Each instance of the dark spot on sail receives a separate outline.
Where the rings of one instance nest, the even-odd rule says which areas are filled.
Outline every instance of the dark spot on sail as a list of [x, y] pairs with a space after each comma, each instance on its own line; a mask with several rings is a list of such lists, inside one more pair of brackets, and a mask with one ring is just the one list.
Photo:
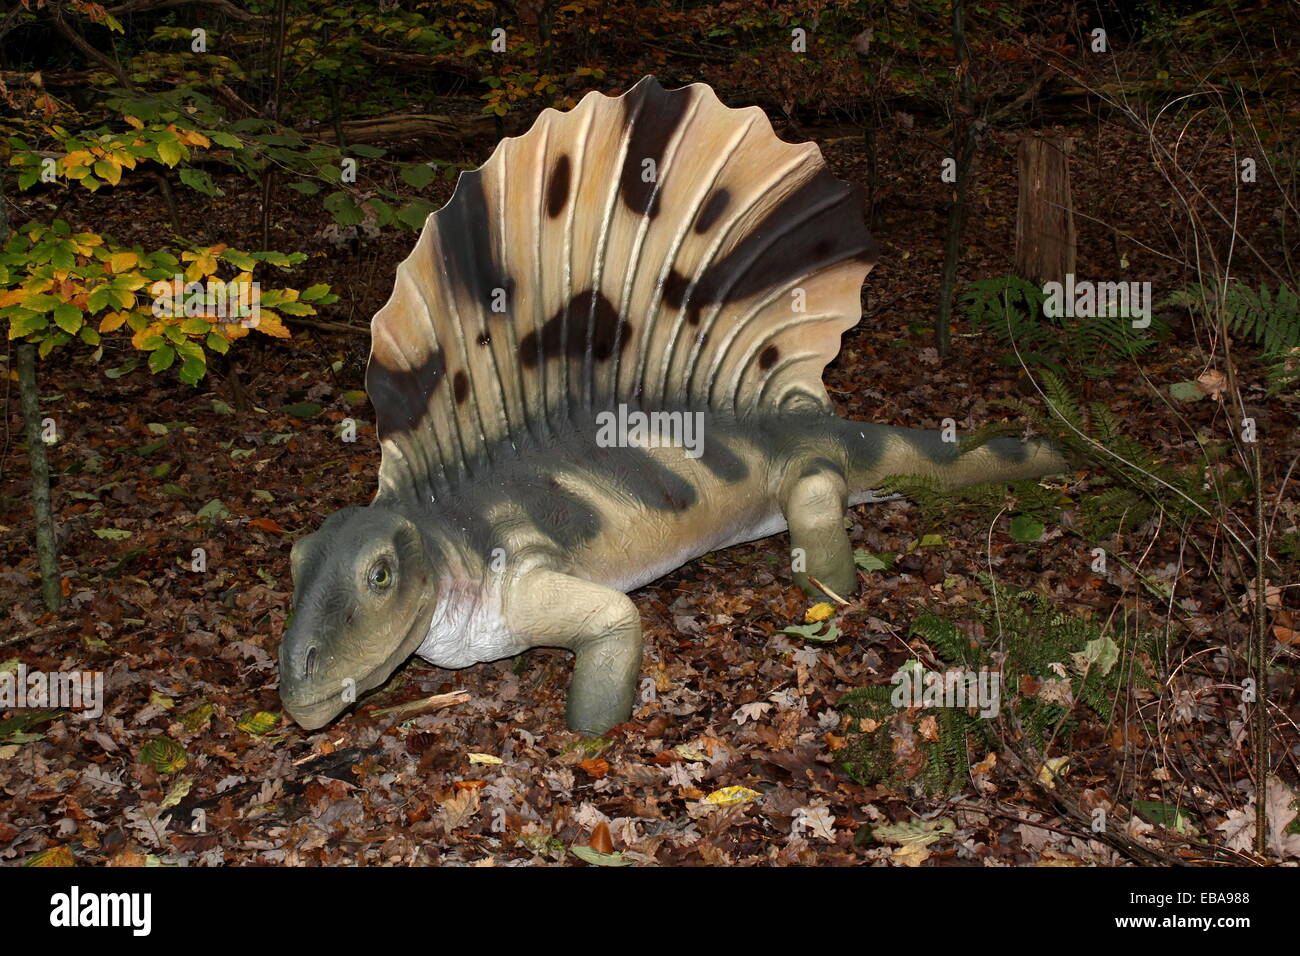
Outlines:
[[445, 358], [441, 350], [430, 353], [423, 363], [409, 371], [387, 367], [377, 356], [372, 356], [366, 375], [366, 389], [376, 413], [377, 425], [381, 437], [416, 430], [424, 414], [429, 398], [441, 384], [446, 372]]
[[669, 307], [675, 309], [680, 309], [686, 300], [686, 296], [689, 285], [689, 280], [673, 269], [669, 274], [664, 283], [664, 300]]
[[701, 211], [694, 226], [694, 231], [698, 234], [708, 231], [715, 223], [728, 206], [730, 201], [730, 194], [727, 189], [722, 188], [712, 194], [706, 202]]
[[458, 404], [463, 404], [468, 395], [469, 387], [469, 381], [465, 371], [461, 370], [456, 372], [453, 378], [453, 392], [455, 400]]
[[860, 188], [837, 180], [825, 167], [765, 214], [727, 254], [716, 261], [698, 278], [688, 307], [694, 312], [719, 303], [744, 300], [846, 260], [874, 262], [878, 250], [863, 221]]
[[514, 283], [499, 263], [493, 243], [492, 224], [495, 218], [485, 196], [480, 169], [461, 173], [453, 200], [437, 213], [442, 262], [434, 264], [436, 272], [444, 269], [455, 290], [469, 299], [489, 307], [496, 289], [505, 289], [508, 301], [513, 292]]
[[546, 197], [547, 213], [550, 218], [555, 218], [562, 212], [569, 196], [571, 172], [571, 164], [568, 155], [564, 153], [557, 161], [551, 173]]
[[688, 301], [687, 297], [690, 286], [690, 280], [673, 269], [665, 281], [664, 288], [664, 300], [670, 308], [679, 309], [686, 305], [686, 319], [690, 325], [698, 325], [700, 320], [700, 303], [693, 295]]
[[[622, 99], [625, 120], [632, 128], [620, 180], [620, 190], [623, 201], [632, 212], [653, 218], [657, 215], [663, 175], [663, 160], [668, 144], [685, 117], [692, 95], [684, 90], [668, 93], [651, 77], [632, 88]], [[642, 179], [647, 160], [653, 160], [654, 177], [649, 183]]]
[[759, 365], [764, 370], [770, 369], [776, 362], [779, 357], [779, 351], [775, 345], [770, 345], [763, 350], [759, 357]]
[[581, 358], [586, 356], [589, 338], [593, 359], [606, 362], [613, 354], [616, 340], [620, 354], [629, 343], [632, 326], [626, 320], [620, 322], [617, 309], [602, 293], [586, 290], [573, 296], [568, 305], [560, 309], [544, 323], [539, 337], [536, 330], [529, 333], [519, 343], [519, 358], [526, 368], [535, 368], [540, 358], [551, 359], [563, 356]]
[[491, 341], [491, 336], [486, 332], [482, 332], [476, 339], [476, 343], [480, 346], [487, 346]]

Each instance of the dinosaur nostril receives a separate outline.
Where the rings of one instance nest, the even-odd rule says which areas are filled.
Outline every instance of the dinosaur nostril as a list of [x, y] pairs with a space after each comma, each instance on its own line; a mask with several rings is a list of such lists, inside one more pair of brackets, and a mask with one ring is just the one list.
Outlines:
[[305, 677], [309, 678], [313, 676], [316, 667], [317, 659], [317, 648], [311, 647], [308, 652], [305, 659], [303, 672]]

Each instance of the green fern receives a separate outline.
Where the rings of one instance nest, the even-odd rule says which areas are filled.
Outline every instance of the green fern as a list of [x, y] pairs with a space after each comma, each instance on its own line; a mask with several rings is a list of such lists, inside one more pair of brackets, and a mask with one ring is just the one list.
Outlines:
[[1127, 433], [1120, 418], [1107, 406], [1095, 402], [1083, 410], [1065, 379], [1049, 370], [1041, 371], [1041, 387], [1047, 399], [1047, 411], [1016, 398], [999, 402], [1028, 419], [1032, 427], [1045, 433], [1074, 465], [1092, 473], [1092, 489], [1081, 499], [1079, 533], [1089, 541], [1106, 540], [1122, 525], [1134, 528], [1160, 509], [1180, 522], [1206, 515], [1216, 494], [1230, 500], [1243, 493], [1243, 476], [1235, 471], [1220, 477], [1210, 467], [1224, 452], [1220, 446], [1207, 447], [1199, 461], [1176, 468]]
[[1040, 286], [1011, 275], [969, 282], [959, 298], [965, 315], [974, 330], [992, 337], [1012, 351], [1001, 357], [1002, 364], [1014, 366], [1021, 364], [1063, 373], [1066, 367], [1077, 367], [1094, 376], [1108, 374], [1108, 362], [1135, 359], [1168, 334], [1168, 324], [1154, 316], [1146, 329], [1134, 330], [1131, 319], [1117, 315], [1086, 317], [1055, 317], [1043, 313], [1047, 297]]
[[[840, 699], [839, 708], [846, 719], [846, 744], [839, 761], [851, 778], [863, 784], [907, 787], [929, 794], [949, 794], [963, 787], [968, 777], [970, 747], [996, 748], [1007, 733], [1043, 755], [1054, 740], [1056, 747], [1067, 747], [1076, 728], [1078, 708], [1086, 708], [1106, 722], [1114, 717], [1115, 705], [1137, 687], [1157, 692], [1158, 686], [1148, 669], [1161, 652], [1159, 635], [1136, 631], [1122, 616], [1113, 642], [1119, 659], [1109, 668], [1087, 664], [1089, 646], [1098, 647], [1107, 635], [1096, 622], [1058, 611], [1048, 600], [1032, 592], [1012, 592], [984, 576], [984, 584], [994, 595], [968, 613], [983, 626], [986, 644], [975, 644], [953, 618], [924, 613], [914, 621], [909, 636], [922, 642], [943, 665], [968, 671], [997, 670], [1001, 673], [1001, 708], [997, 719], [985, 719], [970, 711], [952, 707], [926, 708], [915, 714], [892, 707], [892, 684], [854, 689]], [[1049, 681], [1068, 680], [1074, 708], [1039, 692]], [[909, 738], [916, 747], [906, 764], [897, 759], [895, 741]], [[936, 740], [922, 737], [916, 723], [933, 715]]]
[[1291, 286], [1281, 283], [1275, 291], [1262, 283], [1257, 291], [1242, 283], [1232, 281], [1222, 290], [1199, 284], [1192, 284], [1169, 295], [1160, 305], [1181, 307], [1207, 321], [1221, 320], [1226, 331], [1233, 336], [1259, 346], [1268, 369], [1269, 389], [1274, 393], [1300, 385], [1300, 294]]

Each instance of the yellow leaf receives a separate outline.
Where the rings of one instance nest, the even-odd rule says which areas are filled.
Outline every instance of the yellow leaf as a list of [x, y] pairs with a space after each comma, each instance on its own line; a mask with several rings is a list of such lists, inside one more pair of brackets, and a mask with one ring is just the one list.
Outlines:
[[282, 323], [279, 316], [270, 310], [262, 308], [254, 326], [259, 331], [276, 338], [291, 338], [291, 333]]
[[498, 765], [503, 764], [503, 760], [499, 757], [489, 754], [483, 753], [469, 752], [468, 756], [470, 764]]
[[224, 324], [220, 325], [218, 331], [220, 335], [228, 341], [232, 342], [245, 337], [250, 334], [250, 329], [238, 323], [232, 324]]
[[111, 185], [117, 185], [121, 179], [121, 167], [111, 160], [106, 159], [95, 162], [94, 167], [95, 173]]
[[205, 136], [193, 130], [182, 133], [181, 137], [187, 144], [199, 146], [203, 148], [209, 148], [211, 144], [210, 140]]
[[184, 274], [187, 282], [193, 282], [213, 273], [217, 267], [217, 262], [214, 257], [203, 254], [194, 259], [186, 269]]
[[805, 613], [805, 623], [813, 623], [826, 620], [834, 616], [834, 608], [829, 602], [821, 602], [811, 606]]
[[71, 151], [63, 157], [59, 162], [59, 166], [66, 172], [67, 169], [74, 166], [89, 166], [93, 164], [94, 156], [90, 151], [82, 149]]
[[115, 281], [115, 287], [119, 290], [125, 292], [133, 292], [145, 285], [148, 281], [145, 277], [137, 274], [119, 276]]
[[748, 802], [759, 796], [759, 792], [743, 786], [730, 786], [713, 791], [704, 798], [706, 802], [721, 806], [729, 806]]
[[132, 346], [140, 350], [144, 341], [151, 336], [161, 334], [164, 327], [162, 323], [154, 322], [141, 329], [134, 334], [132, 338]]
[[75, 860], [69, 848], [65, 846], [58, 846], [36, 853], [22, 864], [26, 867], [71, 867], [76, 865]]
[[892, 854], [895, 861], [901, 865], [909, 867], [919, 867], [930, 857], [930, 852], [925, 846], [912, 843], [897, 847]]
[[115, 311], [105, 315], [99, 325], [98, 331], [101, 333], [111, 333], [121, 327], [126, 321], [128, 313], [124, 311]]
[[126, 122], [135, 129], [143, 129], [144, 125], [142, 121], [133, 115], [128, 114], [123, 117]]
[[109, 260], [113, 273], [119, 273], [124, 272], [137, 264], [139, 260], [135, 252], [128, 251], [112, 253]]
[[1070, 757], [1049, 758], [1043, 766], [1039, 768], [1038, 781], [1049, 789], [1055, 789], [1057, 777], [1062, 778], [1067, 774]]

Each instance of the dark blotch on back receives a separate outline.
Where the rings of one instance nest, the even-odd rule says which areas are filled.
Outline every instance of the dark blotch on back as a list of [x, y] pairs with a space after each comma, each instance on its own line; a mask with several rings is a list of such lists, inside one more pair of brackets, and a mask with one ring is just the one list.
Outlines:
[[811, 477], [824, 472], [834, 474], [842, 478], [844, 477], [843, 470], [834, 462], [826, 458], [817, 458], [808, 462], [804, 467], [799, 476], [801, 478]]
[[727, 189], [723, 188], [713, 193], [706, 202], [699, 215], [693, 228], [697, 234], [701, 234], [709, 230], [726, 209], [730, 201], [730, 194]]
[[[590, 541], [601, 531], [601, 520], [591, 505], [574, 492], [565, 488], [549, 476], [544, 480], [539, 478], [512, 485], [511, 498], [523, 508], [533, 522], [563, 548], [572, 549]], [[500, 540], [497, 545], [505, 547], [507, 543]]]
[[421, 365], [409, 371], [389, 369], [373, 357], [368, 367], [366, 377], [366, 389], [376, 413], [378, 431], [382, 437], [416, 430], [424, 413], [428, 398], [440, 385], [446, 373], [445, 358], [441, 350], [431, 353]]
[[555, 219], [563, 210], [568, 199], [570, 189], [571, 171], [571, 164], [568, 155], [564, 154], [560, 156], [552, 170], [547, 191], [546, 203], [548, 216]]
[[[621, 174], [620, 191], [624, 203], [632, 212], [653, 217], [657, 216], [660, 192], [655, 191], [664, 177], [663, 160], [668, 143], [684, 118], [692, 96], [687, 90], [667, 92], [655, 81], [647, 80], [640, 83], [625, 95], [622, 101], [625, 122], [632, 124], [632, 131]], [[656, 181], [642, 181], [643, 164], [646, 159], [654, 159]]]
[[468, 375], [462, 370], [458, 370], [453, 377], [453, 392], [455, 400], [458, 404], [463, 404], [468, 395], [469, 387]]
[[770, 369], [775, 364], [779, 357], [779, 350], [775, 345], [770, 345], [763, 350], [759, 357], [759, 365], [764, 370]]
[[749, 469], [742, 459], [731, 451], [720, 437], [715, 433], [705, 439], [700, 460], [716, 477], [728, 482], [735, 482], [743, 480], [749, 476]]
[[[585, 449], [585, 460], [573, 464], [588, 474], [595, 483], [614, 486], [643, 505], [657, 511], [679, 512], [687, 510], [698, 502], [698, 493], [690, 482], [662, 464], [646, 449], [633, 447], [607, 448], [593, 445]], [[705, 446], [710, 443], [706, 437]]]
[[632, 326], [625, 320], [620, 322], [617, 310], [603, 293], [587, 290], [574, 295], [567, 306], [559, 310], [543, 324], [540, 337], [536, 331], [531, 332], [522, 339], [519, 346], [519, 358], [526, 368], [535, 368], [540, 357], [549, 360], [565, 355], [574, 358], [584, 357], [587, 351], [589, 331], [593, 359], [606, 362], [613, 354], [617, 338], [620, 353], [628, 346]]

